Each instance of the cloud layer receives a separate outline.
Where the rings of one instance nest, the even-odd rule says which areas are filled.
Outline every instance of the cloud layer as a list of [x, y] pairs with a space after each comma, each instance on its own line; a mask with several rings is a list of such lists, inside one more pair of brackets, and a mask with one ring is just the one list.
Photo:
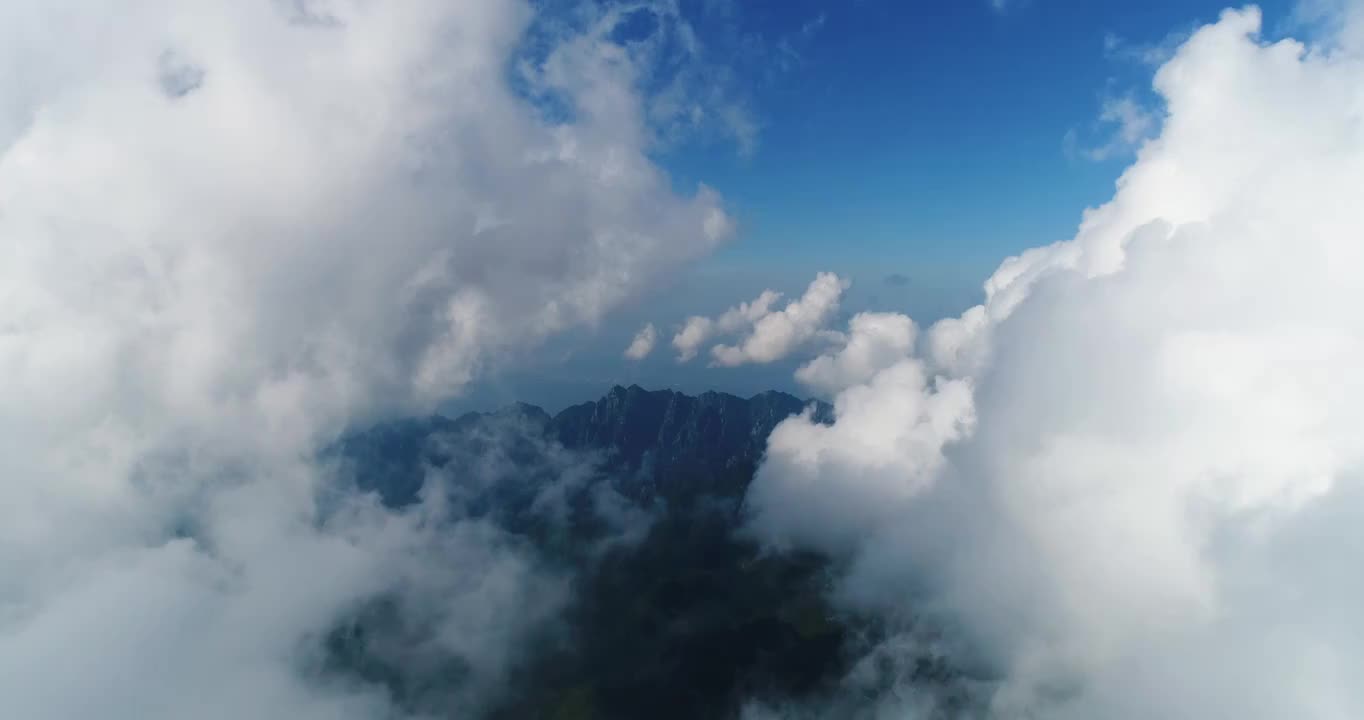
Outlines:
[[[1315, 46], [1260, 40], [1260, 12], [1232, 10], [1191, 36], [1154, 76], [1169, 113], [1157, 137], [1142, 146], [1110, 202], [1086, 213], [1075, 239], [1006, 260], [986, 284], [985, 303], [929, 329], [917, 345], [904, 342], [907, 317], [893, 335], [862, 321], [845, 348], [802, 369], [807, 381], [839, 388], [834, 425], [794, 419], [776, 429], [750, 497], [754, 530], [772, 544], [814, 547], [837, 554], [850, 564], [839, 591], [846, 603], [911, 627], [909, 612], [963, 632], [973, 650], [961, 656], [997, 683], [987, 697], [994, 717], [1103, 718], [1185, 717], [1342, 718], [1364, 716], [1363, 587], [1349, 570], [1364, 561], [1357, 525], [1364, 516], [1364, 331], [1356, 315], [1364, 297], [1355, 269], [1364, 261], [1364, 208], [1355, 197], [1364, 179], [1364, 64], [1357, 44], [1340, 35]], [[923, 701], [907, 692], [886, 697], [888, 711]]]
[[393, 593], [445, 604], [440, 616], [479, 626], [440, 636], [476, 672], [495, 677], [516, 634], [547, 612], [533, 558], [477, 524], [449, 528], [439, 506], [395, 514], [361, 498], [318, 500], [329, 478], [311, 459], [316, 448], [349, 425], [387, 414], [428, 410], [477, 376], [482, 366], [570, 326], [592, 323], [657, 274], [708, 251], [728, 235], [730, 222], [710, 189], [679, 196], [646, 154], [658, 137], [647, 47], [613, 42], [615, 16], [588, 8], [544, 33], [529, 56], [524, 41], [539, 19], [524, 2], [260, 2], [20, 3], [0, 10], [0, 370], [0, 566], [0, 689], [8, 715], [37, 718], [390, 717], [382, 691], [315, 676], [318, 637], [332, 622], [375, 597]]

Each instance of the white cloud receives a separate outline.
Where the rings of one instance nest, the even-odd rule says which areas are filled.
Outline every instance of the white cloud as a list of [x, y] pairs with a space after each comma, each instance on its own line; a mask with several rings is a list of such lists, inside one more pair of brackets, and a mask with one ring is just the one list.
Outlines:
[[[768, 363], [781, 359], [803, 344], [814, 338], [824, 329], [837, 311], [842, 294], [849, 284], [832, 273], [819, 273], [802, 297], [790, 303], [781, 311], [772, 311], [767, 307], [777, 299], [776, 295], [763, 294], [758, 300], [767, 299], [766, 303], [757, 308], [740, 306], [740, 319], [733, 322], [734, 326], [751, 325], [751, 330], [741, 342], [735, 345], [717, 345], [712, 348], [713, 361], [718, 365], [730, 367], [750, 363]], [[729, 313], [720, 318], [722, 326]]]
[[678, 352], [678, 362], [685, 362], [694, 358], [706, 343], [717, 337], [741, 336], [741, 341], [737, 345], [716, 344], [711, 349], [713, 364], [723, 366], [775, 362], [818, 337], [827, 336], [826, 327], [836, 314], [841, 296], [850, 284], [833, 273], [818, 273], [802, 296], [779, 310], [773, 308], [783, 298], [781, 293], [768, 289], [753, 300], [730, 308], [717, 317], [690, 316], [672, 339], [672, 345]]
[[657, 341], [658, 335], [656, 328], [652, 323], [646, 323], [633, 338], [631, 342], [624, 352], [625, 357], [632, 360], [640, 360], [651, 354]]
[[750, 327], [774, 311], [770, 308], [781, 299], [782, 294], [771, 290], [765, 290], [751, 302], [743, 303], [728, 310], [719, 317], [716, 323], [717, 330], [722, 333], [735, 333]]
[[752, 301], [740, 304], [727, 310], [715, 319], [699, 316], [690, 316], [671, 342], [678, 353], [678, 362], [685, 362], [694, 358], [705, 343], [718, 334], [733, 334], [752, 326], [756, 322], [771, 312], [771, 306], [782, 298], [781, 293], [770, 290], [765, 290]]
[[10, 2], [0, 9], [0, 418], [0, 690], [10, 716], [44, 718], [389, 717], [388, 700], [373, 688], [317, 678], [315, 648], [328, 624], [383, 593], [433, 603], [431, 622], [454, 623], [436, 642], [467, 660], [472, 674], [493, 683], [518, 634], [549, 612], [546, 580], [523, 551], [474, 524], [436, 533], [437, 508], [398, 515], [353, 500], [344, 513], [317, 500], [326, 472], [305, 459], [345, 426], [389, 413], [423, 411], [464, 387], [485, 365], [566, 328], [595, 321], [660, 273], [712, 249], [732, 228], [714, 191], [679, 196], [647, 155], [657, 134], [649, 120], [646, 70], [594, 28], [560, 37], [533, 64], [534, 92], [555, 92], [574, 109], [570, 119], [552, 117], [511, 87], [506, 76], [535, 17], [524, 2], [332, 2], [94, 3]]
[[[625, 99], [639, 104], [647, 121], [644, 131], [653, 145], [673, 145], [698, 135], [732, 141], [743, 156], [751, 155], [755, 150], [761, 129], [734, 71], [734, 48], [711, 46], [683, 12], [676, 0], [642, 0], [628, 3], [581, 2], [573, 11], [586, 21], [567, 24], [568, 38], [561, 35], [566, 26], [559, 23], [548, 24], [550, 40], [594, 56], [602, 46], [609, 48], [607, 61], [626, 60], [618, 69], [631, 74], [649, 73], [647, 81], [652, 90], [646, 96]], [[547, 96], [555, 96], [568, 87], [578, 87], [576, 94], [597, 80], [575, 61], [566, 57], [564, 63], [547, 62], [539, 66], [523, 67], [523, 74]], [[619, 31], [647, 17], [654, 30], [641, 35], [632, 31], [624, 38]], [[720, 23], [716, 31], [737, 23], [732, 17]], [[609, 92], [596, 99], [605, 102], [616, 102]]]
[[879, 372], [909, 357], [912, 351], [917, 331], [912, 320], [901, 314], [864, 312], [851, 318], [845, 344], [837, 351], [820, 356], [797, 370], [796, 379], [814, 390], [829, 394], [835, 394], [849, 387], [867, 382]]
[[1096, 162], [1107, 160], [1121, 154], [1130, 153], [1152, 137], [1159, 128], [1160, 118], [1156, 111], [1146, 107], [1137, 101], [1132, 94], [1104, 99], [1099, 116], [1099, 125], [1111, 128], [1111, 134], [1108, 140], [1101, 145], [1081, 150], [1084, 156]]
[[672, 344], [678, 352], [678, 362], [685, 362], [695, 358], [701, 346], [711, 336], [713, 329], [713, 321], [703, 316], [692, 316], [687, 319], [682, 328], [672, 339]]
[[1323, 38], [1322, 42], [1337, 47], [1359, 48], [1364, 45], [1364, 5], [1357, 0], [1298, 0], [1293, 7], [1292, 15], [1286, 24], [1290, 29]]
[[1259, 11], [1232, 11], [1192, 35], [1157, 73], [1155, 85], [1169, 109], [1164, 126], [1123, 175], [1111, 202], [1087, 212], [1074, 239], [1009, 258], [986, 284], [987, 300], [961, 317], [933, 325], [913, 354], [838, 394], [833, 426], [797, 418], [778, 427], [749, 497], [755, 531], [775, 544], [812, 546], [837, 553], [851, 564], [838, 590], [844, 601], [895, 622], [910, 614], [964, 630], [973, 667], [1002, 679], [985, 697], [994, 716], [1067, 718], [1226, 717], [1253, 719], [1363, 717], [1364, 584], [1354, 579], [1364, 554], [1356, 529], [1364, 514], [1364, 333], [1356, 315], [1364, 294], [1354, 270], [1364, 262], [1364, 208], [1355, 198], [1364, 181], [1364, 64], [1357, 45], [1334, 38], [1332, 51], [1258, 39]]

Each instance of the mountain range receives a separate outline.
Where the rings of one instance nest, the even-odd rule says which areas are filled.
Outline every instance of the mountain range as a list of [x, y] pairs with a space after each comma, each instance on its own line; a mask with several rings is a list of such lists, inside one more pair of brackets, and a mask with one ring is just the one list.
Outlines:
[[[826, 593], [837, 567], [827, 558], [806, 552], [778, 552], [760, 546], [744, 533], [742, 500], [773, 429], [785, 419], [804, 412], [825, 423], [833, 418], [831, 406], [774, 391], [745, 398], [711, 391], [697, 396], [616, 386], [603, 397], [553, 414], [522, 402], [494, 412], [409, 419], [385, 423], [345, 437], [330, 451], [348, 467], [347, 477], [391, 506], [399, 508], [429, 500], [433, 481], [464, 516], [483, 518], [526, 542], [543, 564], [572, 578], [572, 597], [557, 630], [527, 649], [510, 690], [493, 701], [482, 717], [584, 720], [591, 718], [737, 718], [754, 699], [779, 703], [838, 695], [850, 671], [878, 642], [880, 630], [874, 622], [837, 610]], [[438, 717], [449, 716], [441, 689], [458, 684], [465, 675], [458, 657], [414, 667], [395, 649], [423, 631], [408, 624], [397, 609], [379, 603], [336, 627], [328, 643], [333, 671], [387, 686], [393, 696], [412, 710]], [[873, 683], [913, 682], [940, 689], [952, 686], [958, 675], [939, 657], [926, 656], [909, 668], [873, 669]]]
[[598, 400], [571, 406], [552, 416], [538, 406], [519, 402], [493, 412], [471, 412], [452, 419], [441, 415], [389, 422], [346, 437], [340, 447], [344, 456], [365, 461], [367, 471], [356, 476], [363, 489], [379, 492], [387, 504], [399, 506], [415, 501], [427, 467], [445, 467], [451, 460], [450, 438], [464, 440], [496, 434], [507, 440], [544, 439], [571, 452], [598, 453], [600, 470], [615, 477], [620, 491], [635, 502], [648, 503], [658, 500], [687, 503], [702, 497], [731, 500], [741, 499], [761, 458], [768, 436], [779, 422], [808, 410], [818, 421], [832, 421], [832, 406], [820, 401], [807, 401], [779, 391], [765, 391], [746, 399], [726, 393], [706, 392], [695, 397], [671, 390], [650, 391], [634, 385], [616, 386]]

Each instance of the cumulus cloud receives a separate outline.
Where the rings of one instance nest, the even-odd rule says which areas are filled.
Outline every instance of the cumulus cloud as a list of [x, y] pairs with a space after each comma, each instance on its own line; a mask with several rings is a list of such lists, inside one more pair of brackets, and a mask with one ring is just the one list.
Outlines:
[[781, 359], [801, 345], [816, 337], [836, 314], [842, 294], [849, 286], [848, 282], [831, 273], [818, 273], [802, 297], [790, 303], [781, 311], [770, 311], [764, 306], [761, 312], [747, 312], [742, 318], [745, 324], [751, 321], [751, 331], [736, 345], [716, 345], [711, 349], [714, 364], [730, 367], [751, 363], [768, 363]]
[[398, 596], [425, 608], [439, 639], [485, 687], [507, 666], [512, 640], [553, 610], [551, 582], [517, 544], [476, 523], [450, 528], [439, 507], [395, 513], [362, 498], [326, 499], [329, 474], [309, 458], [343, 428], [391, 413], [422, 411], [464, 387], [486, 365], [567, 327], [593, 322], [656, 275], [716, 246], [731, 228], [717, 195], [704, 187], [679, 196], [647, 154], [659, 135], [652, 121], [648, 57], [611, 41], [609, 13], [562, 25], [527, 58], [524, 38], [541, 21], [525, 2], [260, 2], [16, 3], [0, 14], [0, 371], [0, 565], [0, 689], [10, 715], [41, 718], [391, 717], [390, 697], [370, 685], [320, 676], [318, 646], [328, 626], [378, 597]]
[[699, 316], [690, 316], [673, 339], [672, 344], [678, 352], [678, 361], [683, 362], [693, 359], [705, 343], [719, 334], [733, 334], [751, 326], [759, 320], [772, 312], [770, 307], [782, 298], [782, 294], [771, 290], [765, 290], [752, 301], [740, 304], [727, 310], [716, 319]]
[[[1169, 113], [1157, 136], [1141, 148], [1108, 204], [1086, 212], [1075, 238], [1006, 260], [986, 284], [983, 304], [932, 326], [906, 356], [836, 395], [833, 425], [795, 418], [777, 428], [748, 499], [754, 531], [774, 545], [822, 548], [849, 563], [837, 592], [846, 604], [910, 626], [927, 620], [961, 634], [970, 648], [961, 655], [990, 686], [983, 696], [992, 717], [1111, 718], [1169, 717], [1342, 718], [1363, 716], [1364, 587], [1348, 569], [1364, 562], [1357, 526], [1364, 516], [1364, 335], [1354, 309], [1364, 302], [1354, 270], [1364, 259], [1364, 212], [1354, 196], [1364, 180], [1364, 64], [1359, 45], [1337, 35], [1314, 46], [1259, 38], [1261, 15], [1254, 8], [1229, 12], [1191, 35], [1154, 76]], [[888, 713], [923, 702], [907, 691], [884, 695]], [[841, 368], [847, 349], [806, 367]]]
[[700, 348], [712, 334], [713, 328], [713, 321], [709, 318], [702, 316], [691, 316], [685, 322], [682, 328], [676, 333], [671, 342], [678, 353], [678, 362], [686, 362], [696, 357]]
[[624, 352], [625, 357], [632, 360], [640, 360], [651, 354], [657, 341], [658, 335], [656, 328], [652, 323], [646, 323], [633, 338], [631, 342]]
[[867, 382], [879, 372], [909, 357], [912, 352], [917, 330], [911, 318], [897, 313], [883, 313], [865, 312], [852, 317], [844, 346], [835, 352], [823, 355], [811, 361], [797, 370], [795, 378], [808, 387], [827, 394], [834, 394], [847, 388]]
[[802, 346], [819, 337], [829, 336], [827, 326], [837, 312], [842, 294], [850, 284], [833, 273], [818, 273], [802, 296], [778, 311], [772, 308], [782, 297], [781, 293], [766, 289], [754, 300], [731, 308], [716, 318], [690, 316], [671, 341], [681, 363], [693, 359], [704, 344], [717, 337], [738, 335], [742, 338], [735, 345], [717, 344], [711, 348], [712, 364], [729, 367], [752, 363], [769, 363], [783, 358]]
[[770, 290], [764, 290], [758, 297], [751, 301], [729, 309], [718, 318], [715, 324], [716, 329], [721, 333], [731, 333], [738, 332], [755, 324], [773, 312], [772, 308], [782, 297], [781, 293]]

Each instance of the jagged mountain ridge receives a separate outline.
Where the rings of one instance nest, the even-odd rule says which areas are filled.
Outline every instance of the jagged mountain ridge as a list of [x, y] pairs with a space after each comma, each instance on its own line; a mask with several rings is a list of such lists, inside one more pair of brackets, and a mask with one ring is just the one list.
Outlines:
[[[742, 530], [742, 501], [774, 427], [806, 410], [823, 423], [832, 419], [832, 407], [775, 391], [744, 398], [714, 391], [692, 396], [673, 391], [616, 386], [597, 401], [572, 406], [552, 416], [537, 406], [518, 403], [494, 412], [409, 419], [386, 423], [345, 438], [333, 451], [351, 465], [353, 482], [394, 507], [416, 502], [432, 469], [462, 517], [489, 521], [509, 534], [538, 565], [572, 579], [572, 601], [560, 612], [555, 630], [522, 645], [508, 690], [475, 716], [487, 719], [568, 718], [690, 720], [701, 717], [740, 720], [749, 701], [817, 701], [839, 695], [856, 664], [885, 638], [881, 625], [834, 607], [825, 593], [834, 567], [818, 553], [762, 548]], [[402, 707], [434, 717], [455, 716], [446, 702], [467, 680], [458, 656], [414, 663], [401, 649], [430, 630], [379, 601], [343, 620], [326, 637], [327, 672], [384, 686]], [[960, 709], [963, 676], [928, 644], [923, 652], [902, 665], [879, 664], [853, 679], [867, 685], [864, 709], [837, 706], [833, 716], [873, 717], [874, 698], [881, 692], [921, 692]], [[645, 520], [634, 536], [594, 504], [602, 494], [633, 507]], [[547, 493], [562, 500], [562, 515], [540, 502]], [[599, 540], [633, 538], [599, 546]]]
[[[363, 490], [377, 492], [385, 504], [398, 507], [418, 501], [432, 470], [458, 504], [459, 516], [488, 520], [517, 539], [538, 564], [572, 579], [572, 602], [560, 613], [558, 631], [522, 646], [511, 693], [496, 699], [480, 716], [492, 720], [534, 717], [693, 719], [699, 717], [738, 718], [745, 702], [756, 697], [800, 697], [830, 691], [848, 668], [845, 644], [856, 635], [831, 610], [824, 595], [826, 562], [815, 554], [765, 552], [737, 530], [741, 501], [774, 426], [808, 409], [818, 417], [829, 418], [832, 408], [775, 391], [745, 398], [712, 391], [693, 397], [679, 392], [616, 386], [600, 399], [553, 414], [521, 402], [494, 412], [406, 419], [385, 423], [347, 437], [329, 451], [351, 465], [350, 478]], [[415, 665], [400, 649], [427, 630], [381, 600], [342, 620], [326, 637], [326, 671], [386, 687], [400, 706], [436, 717], [449, 716], [445, 698], [466, 680], [458, 656]], [[625, 537], [594, 508], [594, 490], [607, 487], [646, 510], [644, 534], [594, 553], [598, 539]], [[563, 488], [568, 516], [545, 515], [538, 499]]]
[[491, 427], [514, 427], [513, 442], [541, 437], [572, 451], [601, 452], [601, 470], [616, 477], [621, 491], [636, 501], [648, 502], [658, 498], [684, 502], [700, 495], [735, 500], [741, 498], [763, 454], [767, 438], [779, 422], [808, 410], [819, 420], [829, 421], [833, 409], [826, 403], [805, 400], [777, 391], [767, 391], [745, 398], [713, 391], [694, 396], [671, 390], [647, 390], [637, 385], [616, 386], [600, 399], [572, 406], [552, 416], [538, 406], [520, 402], [490, 413], [470, 412], [453, 419], [442, 415], [393, 421], [343, 439], [342, 454], [369, 459], [369, 468], [384, 468], [361, 479], [364, 489], [379, 491], [387, 504], [400, 505], [413, 501], [420, 489], [425, 465], [442, 466], [450, 460], [433, 439], [455, 435], [471, 435]]
[[691, 396], [671, 390], [649, 391], [634, 385], [627, 388], [616, 386], [600, 400], [571, 407], [550, 419], [549, 433], [567, 448], [608, 450], [607, 470], [635, 472], [640, 483], [628, 493], [642, 500], [658, 495], [671, 498], [698, 493], [734, 498], [741, 497], [765, 449], [767, 438], [778, 423], [809, 408], [820, 418], [832, 415], [828, 405], [805, 401], [785, 393], [769, 390], [746, 399], [714, 391]]

